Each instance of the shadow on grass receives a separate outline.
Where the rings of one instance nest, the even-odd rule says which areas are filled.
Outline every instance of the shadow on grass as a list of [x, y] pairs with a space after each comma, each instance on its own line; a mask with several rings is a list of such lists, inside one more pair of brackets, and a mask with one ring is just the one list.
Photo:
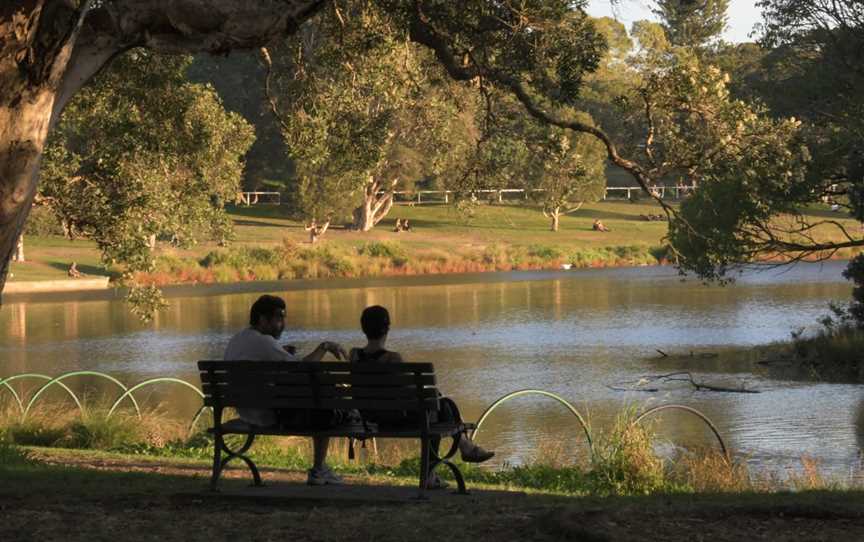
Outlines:
[[262, 227], [282, 228], [291, 229], [296, 229], [300, 227], [300, 224], [288, 223], [281, 223], [269, 222], [258, 220], [250, 220], [238, 219], [234, 218], [233, 222], [235, 226]]

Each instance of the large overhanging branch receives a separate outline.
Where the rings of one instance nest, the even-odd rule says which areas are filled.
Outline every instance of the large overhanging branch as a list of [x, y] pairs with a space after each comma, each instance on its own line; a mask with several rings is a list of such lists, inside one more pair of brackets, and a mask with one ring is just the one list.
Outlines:
[[231, 50], [260, 47], [279, 37], [295, 32], [304, 21], [322, 9], [329, 0], [82, 0], [1, 0], [0, 5], [0, 172], [0, 290], [5, 284], [9, 260], [24, 224], [37, 188], [38, 172], [47, 136], [66, 104], [87, 82], [116, 56], [133, 47], [144, 47], [161, 53], [225, 53]]
[[660, 204], [667, 216], [677, 215], [675, 210], [650, 189], [652, 179], [648, 172], [636, 162], [626, 159], [619, 154], [617, 147], [608, 135], [601, 129], [575, 120], [562, 118], [543, 109], [529, 93], [522, 81], [513, 76], [484, 66], [478, 62], [475, 55], [467, 55], [473, 61], [469, 64], [457, 59], [446, 41], [427, 21], [423, 13], [419, 2], [415, 1], [415, 8], [409, 21], [409, 33], [412, 40], [431, 49], [441, 64], [454, 80], [469, 81], [476, 79], [486, 80], [511, 92], [519, 101], [530, 115], [541, 123], [593, 136], [602, 142], [606, 149], [609, 160], [629, 173], [645, 193]]

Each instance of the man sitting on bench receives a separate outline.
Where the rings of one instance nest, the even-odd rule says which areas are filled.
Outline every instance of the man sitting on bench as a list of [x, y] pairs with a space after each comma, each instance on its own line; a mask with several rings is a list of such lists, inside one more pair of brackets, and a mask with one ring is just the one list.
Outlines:
[[[253, 303], [250, 312], [250, 326], [237, 334], [230, 340], [224, 354], [225, 361], [320, 361], [328, 351], [338, 359], [346, 359], [347, 355], [342, 347], [337, 343], [325, 341], [309, 354], [301, 359], [288, 351], [278, 341], [284, 330], [285, 324], [286, 305], [283, 299], [269, 295], [263, 295]], [[330, 469], [325, 463], [329, 442], [329, 437], [313, 437], [314, 460], [312, 469], [308, 472], [307, 483], [313, 485], [339, 484], [344, 481]], [[271, 426], [283, 423], [294, 423], [298, 417], [296, 411], [275, 411], [268, 409], [248, 409], [239, 409], [238, 414], [242, 420], [252, 425], [263, 426]], [[329, 416], [326, 411], [312, 412], [313, 423], [325, 424], [330, 420], [322, 419]]]
[[[367, 346], [360, 348], [352, 348], [348, 357], [349, 361], [356, 363], [372, 362], [385, 363], [400, 363], [404, 361], [398, 352], [386, 350], [385, 346], [390, 327], [390, 316], [386, 308], [377, 305], [365, 308], [361, 316], [361, 327], [367, 339]], [[463, 461], [477, 463], [485, 461], [493, 457], [495, 452], [485, 450], [473, 442], [465, 433], [459, 436], [458, 446]], [[364, 412], [364, 417], [378, 423], [394, 425], [416, 423], [409, 413], [385, 413]], [[441, 397], [437, 422], [461, 423], [461, 417], [455, 403], [449, 398]], [[443, 489], [448, 485], [433, 472], [426, 482], [426, 489]], [[437, 456], [441, 438], [435, 437], [432, 446]]]

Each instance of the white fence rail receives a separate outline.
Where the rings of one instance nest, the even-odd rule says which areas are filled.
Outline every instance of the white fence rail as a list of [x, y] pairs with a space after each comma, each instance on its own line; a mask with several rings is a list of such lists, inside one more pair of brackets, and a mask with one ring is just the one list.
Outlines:
[[[394, 191], [396, 197], [394, 203], [406, 205], [440, 203], [449, 203], [453, 192], [449, 190], [417, 190], [415, 191]], [[518, 198], [527, 200], [532, 192], [542, 192], [544, 189], [502, 189], [498, 190], [488, 189], [472, 191], [472, 196], [476, 199], [482, 199], [502, 203], [507, 199], [515, 199], [512, 195], [517, 194]], [[279, 192], [271, 191], [251, 191], [247, 192], [238, 192], [236, 200], [238, 204], [249, 206], [254, 205], [281, 205], [281, 197]], [[695, 186], [659, 186], [652, 189], [657, 197], [679, 199], [693, 192]], [[641, 187], [607, 187], [603, 199], [633, 199], [634, 193], [638, 195], [642, 191]], [[378, 195], [384, 195], [383, 191]]]
[[255, 205], [281, 205], [281, 196], [279, 192], [273, 191], [251, 191], [247, 192], [237, 192], [236, 203], [248, 206]]
[[[410, 205], [436, 203], [449, 203], [453, 191], [445, 190], [419, 190], [415, 191], [395, 191], [395, 204]], [[544, 189], [504, 189], [498, 190], [485, 189], [472, 191], [474, 199], [485, 199], [489, 201], [496, 200], [499, 204], [504, 202], [508, 194], [518, 194], [520, 199], [528, 199], [531, 192], [542, 192]], [[659, 186], [652, 189], [654, 194], [664, 199], [668, 198], [679, 199], [689, 194], [694, 190], [695, 186]], [[642, 187], [607, 187], [603, 199], [623, 199], [632, 200], [634, 194], [638, 195], [642, 191]], [[378, 195], [384, 195], [383, 191]]]

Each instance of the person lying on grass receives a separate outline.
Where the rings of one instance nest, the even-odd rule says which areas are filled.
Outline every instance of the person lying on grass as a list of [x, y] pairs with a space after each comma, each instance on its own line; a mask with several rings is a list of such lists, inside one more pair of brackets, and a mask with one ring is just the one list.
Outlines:
[[[253, 303], [250, 312], [250, 326], [237, 334], [229, 341], [223, 357], [225, 361], [320, 361], [328, 352], [338, 359], [347, 359], [347, 353], [338, 343], [326, 341], [320, 343], [316, 349], [301, 359], [293, 353], [293, 347], [286, 348], [278, 342], [285, 328], [286, 305], [283, 299], [269, 295], [263, 295]], [[237, 410], [241, 419], [250, 424], [260, 426], [287, 425], [296, 425], [301, 420], [309, 420], [315, 428], [328, 426], [333, 416], [333, 411], [319, 410], [308, 413], [297, 409], [258, 409], [242, 408]], [[325, 462], [330, 437], [313, 437], [313, 467], [308, 471], [307, 484], [312, 485], [340, 484], [344, 481], [330, 469]]]
[[[390, 316], [386, 308], [377, 305], [365, 308], [361, 316], [361, 327], [367, 339], [367, 345], [361, 348], [352, 348], [348, 357], [349, 361], [356, 363], [400, 363], [405, 362], [398, 352], [386, 350], [386, 343], [390, 327]], [[463, 432], [457, 436], [462, 460], [466, 462], [479, 463], [494, 457], [494, 452], [485, 450], [474, 442]], [[363, 413], [371, 421], [387, 425], [416, 424], [416, 412], [397, 413]], [[439, 402], [440, 406], [437, 416], [437, 422], [454, 423], [462, 423], [457, 405], [449, 398], [441, 397]], [[447, 487], [447, 483], [433, 472], [427, 479], [427, 489], [439, 489]], [[440, 437], [433, 437], [432, 448], [437, 456], [440, 446]]]

